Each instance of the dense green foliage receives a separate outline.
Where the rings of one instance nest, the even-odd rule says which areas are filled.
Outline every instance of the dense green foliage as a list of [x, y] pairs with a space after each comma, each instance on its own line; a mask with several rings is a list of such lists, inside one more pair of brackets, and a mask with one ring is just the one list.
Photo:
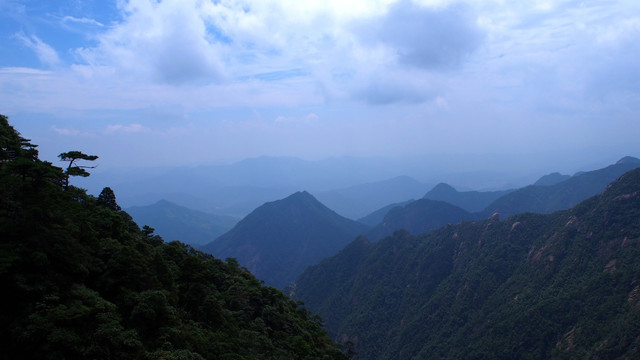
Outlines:
[[140, 225], [148, 224], [153, 227], [158, 235], [162, 236], [165, 241], [178, 240], [195, 247], [201, 246], [209, 243], [232, 228], [237, 223], [239, 219], [230, 216], [216, 215], [180, 206], [165, 200], [161, 200], [154, 204], [145, 206], [136, 206], [125, 209], [133, 218], [136, 223]]
[[625, 174], [598, 196], [588, 199], [570, 210], [546, 215], [520, 214], [501, 221], [495, 217], [481, 222], [465, 222], [456, 226], [450, 225], [420, 236], [399, 232], [374, 244], [360, 238], [332, 257], [309, 269], [297, 280], [295, 296], [324, 318], [331, 335], [341, 341], [354, 343], [360, 359], [628, 359], [640, 357], [640, 169]]
[[231, 230], [203, 248], [207, 252], [221, 258], [231, 257], [237, 258], [240, 264], [246, 267], [257, 277], [269, 285], [282, 288], [291, 284], [306, 267], [336, 253], [358, 235], [364, 233], [368, 228], [364, 225], [340, 216], [322, 204], [307, 192], [298, 192], [282, 200], [265, 203], [243, 219]]
[[66, 173], [61, 169], [39, 160], [34, 146], [20, 136], [9, 124], [6, 117], [0, 116], [0, 283], [3, 290], [3, 306], [0, 315], [0, 359], [342, 359], [346, 357], [330, 340], [321, 326], [319, 319], [278, 290], [264, 286], [233, 259], [223, 262], [179, 242], [165, 243], [147, 229], [142, 232], [126, 213], [119, 211], [113, 192], [106, 189], [98, 199], [71, 185], [64, 191]]

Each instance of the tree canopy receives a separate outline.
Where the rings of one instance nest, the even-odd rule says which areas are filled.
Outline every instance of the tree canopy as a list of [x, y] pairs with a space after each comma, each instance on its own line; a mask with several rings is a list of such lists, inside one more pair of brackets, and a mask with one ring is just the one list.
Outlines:
[[79, 151], [69, 151], [58, 155], [61, 161], [65, 161], [69, 163], [65, 171], [66, 178], [65, 179], [65, 189], [67, 189], [69, 185], [69, 176], [76, 176], [87, 177], [91, 175], [86, 169], [96, 168], [95, 166], [79, 165], [79, 162], [83, 160], [86, 161], [95, 161], [99, 157], [95, 155], [88, 155], [83, 153]]

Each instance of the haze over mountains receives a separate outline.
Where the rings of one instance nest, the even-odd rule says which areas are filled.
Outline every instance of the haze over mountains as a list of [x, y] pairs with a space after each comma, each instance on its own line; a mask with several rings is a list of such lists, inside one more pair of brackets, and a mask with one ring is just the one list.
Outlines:
[[[457, 224], [463, 221], [480, 221], [495, 215], [503, 218], [512, 214], [528, 212], [546, 213], [567, 208], [603, 190], [606, 185], [628, 170], [640, 167], [640, 160], [632, 157], [626, 157], [605, 168], [580, 173], [568, 178], [552, 174], [541, 177], [536, 183], [554, 183], [546, 186], [532, 185], [517, 189], [498, 191], [458, 191], [449, 185], [442, 183], [437, 185], [425, 194], [424, 198], [386, 205], [357, 222], [340, 216], [308, 192], [297, 192], [283, 199], [263, 204], [232, 228], [233, 218], [217, 216], [191, 210], [163, 201], [148, 207], [132, 207], [132, 214], [139, 225], [150, 225], [157, 228], [159, 233], [171, 239], [182, 234], [181, 240], [189, 242], [218, 257], [234, 257], [260, 279], [270, 285], [282, 288], [290, 284], [307, 266], [315, 264], [323, 258], [334, 254], [357, 235], [363, 235], [371, 241], [377, 241], [399, 230], [405, 230], [414, 235], [422, 234], [449, 224]], [[420, 190], [421, 184], [407, 177], [400, 177], [386, 181], [347, 188], [345, 192], [360, 193], [363, 197], [381, 191], [390, 193], [380, 197], [408, 196]], [[453, 204], [458, 204], [470, 209], [485, 208], [481, 211], [472, 212]], [[393, 188], [409, 184], [407, 191]]]
[[162, 200], [154, 204], [146, 206], [136, 206], [125, 209], [140, 226], [152, 224], [156, 234], [162, 236], [165, 241], [171, 241], [178, 240], [195, 247], [207, 244], [207, 243], [230, 230], [240, 219], [234, 217], [211, 214], [177, 205], [166, 200]]
[[[532, 183], [544, 173], [537, 167], [527, 166], [528, 158], [488, 157], [434, 155], [420, 158], [365, 158], [345, 157], [311, 161], [288, 157], [263, 157], [244, 160], [228, 164], [175, 167], [169, 168], [143, 168], [135, 170], [104, 170], [99, 167], [92, 174], [91, 179], [78, 179], [77, 184], [96, 194], [105, 186], [113, 188], [123, 207], [151, 205], [161, 200], [166, 200], [178, 205], [214, 214], [243, 217], [265, 202], [281, 199], [297, 191], [308, 191], [339, 214], [354, 219], [361, 218], [386, 205], [422, 197], [438, 183], [445, 182], [461, 190], [503, 190], [521, 187]], [[568, 169], [588, 170], [594, 167], [589, 164], [575, 164]]]

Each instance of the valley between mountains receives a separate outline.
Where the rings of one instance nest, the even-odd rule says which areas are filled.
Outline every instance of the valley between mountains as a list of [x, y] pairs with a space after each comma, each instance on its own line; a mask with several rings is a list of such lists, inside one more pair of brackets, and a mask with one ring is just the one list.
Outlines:
[[236, 259], [266, 284], [283, 289], [293, 298], [299, 300], [320, 316], [333, 339], [345, 345], [359, 359], [464, 359], [635, 358], [640, 345], [640, 172], [640, 160], [626, 156], [610, 166], [569, 176], [550, 174], [529, 186], [501, 191], [458, 191], [446, 184], [437, 185], [420, 198], [386, 206], [359, 221], [348, 219], [325, 206], [310, 193], [302, 191], [258, 207], [227, 232], [200, 249], [217, 257]]

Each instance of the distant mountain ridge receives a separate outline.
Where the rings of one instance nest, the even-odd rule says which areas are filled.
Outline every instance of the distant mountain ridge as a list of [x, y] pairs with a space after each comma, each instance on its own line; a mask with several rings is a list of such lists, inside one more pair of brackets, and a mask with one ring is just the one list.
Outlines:
[[473, 191], [459, 192], [451, 186], [444, 183], [439, 183], [422, 198], [433, 200], [443, 201], [459, 207], [469, 212], [478, 212], [484, 209], [495, 200], [508, 193], [515, 190], [491, 191]]
[[384, 219], [384, 218], [390, 210], [396, 207], [402, 207], [411, 203], [415, 201], [415, 199], [411, 199], [403, 202], [390, 204], [383, 207], [375, 211], [364, 217], [357, 220], [358, 222], [374, 227], [380, 224]]
[[155, 229], [156, 233], [168, 241], [178, 240], [195, 247], [207, 244], [232, 228], [240, 219], [228, 216], [215, 215], [187, 208], [165, 200], [161, 200], [154, 204], [146, 206], [136, 206], [125, 209], [140, 227], [147, 225]]
[[256, 209], [239, 222], [234, 228], [201, 249], [220, 258], [234, 257], [243, 266], [247, 267], [254, 275], [269, 285], [282, 288], [288, 285], [309, 265], [316, 263], [325, 257], [334, 254], [358, 235], [364, 233], [368, 227], [355, 221], [342, 217], [322, 204], [305, 190], [291, 195], [284, 199], [266, 203]]
[[555, 211], [568, 209], [591, 196], [595, 195], [604, 190], [606, 186], [627, 171], [640, 167], [640, 159], [628, 156], [621, 159], [614, 164], [601, 169], [580, 173], [553, 185], [547, 186], [541, 186], [531, 185], [509, 193], [498, 199], [485, 208], [481, 213], [482, 217], [486, 217], [496, 212], [504, 217], [520, 213], [529, 212], [548, 214]]
[[556, 172], [543, 176], [534, 183], [533, 185], [538, 186], [548, 186], [557, 184], [570, 178], [572, 176], [568, 175], [563, 175], [557, 172]]
[[[502, 218], [521, 213], [530, 212], [545, 214], [560, 210], [565, 210], [602, 191], [612, 181], [627, 171], [640, 167], [640, 160], [629, 156], [621, 159], [614, 164], [601, 169], [579, 173], [571, 177], [554, 174], [541, 177], [536, 183], [551, 184], [549, 185], [531, 185], [515, 190], [485, 192], [475, 191], [460, 192], [448, 184], [440, 183], [427, 193], [423, 199], [412, 202], [400, 207], [389, 207], [381, 222], [366, 234], [372, 242], [392, 234], [397, 230], [406, 230], [415, 235], [449, 224], [457, 224], [463, 221], [485, 219], [497, 214]], [[476, 209], [486, 204], [482, 211], [470, 212], [463, 209], [461, 205]], [[429, 202], [429, 199], [441, 199], [440, 202]]]
[[408, 176], [399, 176], [386, 180], [373, 182], [352, 186], [345, 188], [319, 192], [316, 196], [319, 201], [343, 216], [354, 219], [360, 218], [370, 214], [373, 210], [378, 209], [392, 203], [402, 202], [411, 199], [420, 197], [427, 190], [427, 185], [416, 180]]
[[386, 236], [392, 235], [397, 230], [405, 230], [413, 234], [421, 234], [448, 224], [457, 224], [464, 220], [475, 220], [476, 216], [456, 206], [443, 201], [438, 201], [426, 199], [420, 199], [401, 206], [395, 207], [389, 210], [381, 222], [368, 232], [366, 236], [374, 242]]
[[337, 254], [307, 269], [297, 280], [293, 295], [324, 319], [333, 338], [351, 342], [360, 359], [416, 359], [435, 358], [458, 359], [540, 359], [557, 358], [628, 359], [640, 357], [640, 182], [640, 168], [624, 174], [605, 188], [603, 192], [582, 202], [571, 209], [550, 214], [520, 214], [501, 221], [495, 218], [444, 227], [416, 237], [401, 231], [374, 244], [359, 237]]

